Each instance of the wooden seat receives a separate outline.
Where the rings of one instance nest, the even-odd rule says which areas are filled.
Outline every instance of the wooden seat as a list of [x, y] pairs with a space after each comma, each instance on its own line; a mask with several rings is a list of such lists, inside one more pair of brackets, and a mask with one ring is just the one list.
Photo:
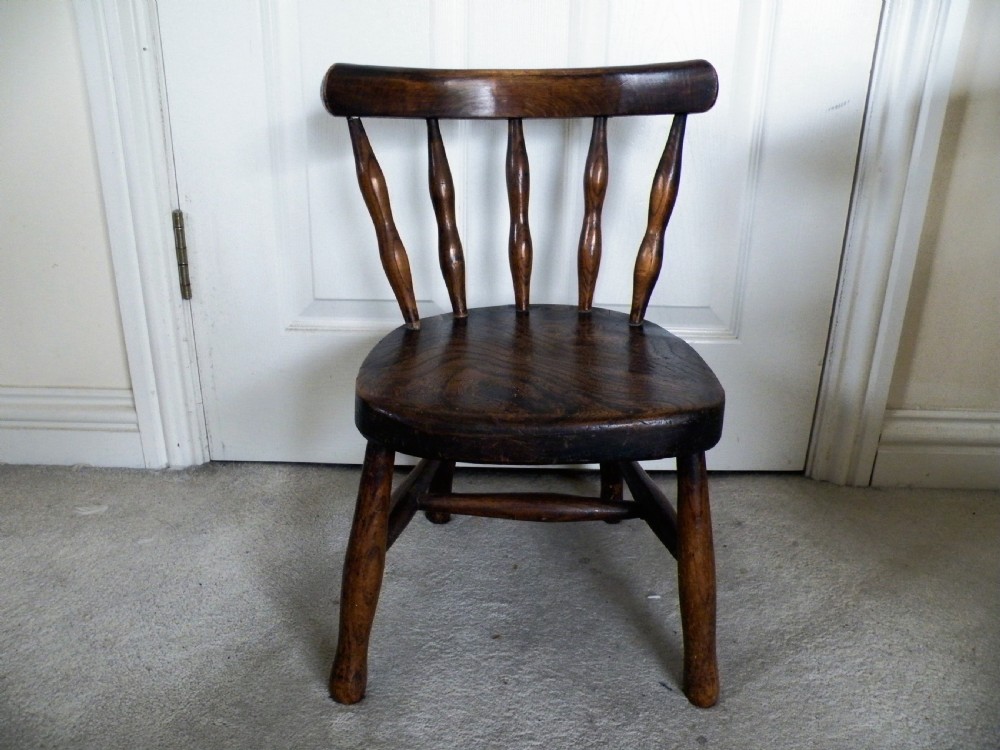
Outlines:
[[418, 332], [400, 328], [381, 341], [364, 361], [357, 382], [357, 426], [366, 437], [399, 452], [431, 458], [484, 463], [547, 464], [652, 459], [674, 454], [677, 445], [705, 451], [717, 442], [721, 432], [724, 394], [713, 373], [689, 345], [658, 326], [629, 327], [625, 314], [599, 309], [582, 316], [574, 306], [533, 306], [528, 315], [517, 315], [511, 307], [474, 308], [465, 319], [444, 315], [424, 320]]
[[[715, 70], [704, 61], [618, 68], [520, 71], [447, 71], [334, 64], [323, 83], [323, 99], [331, 114], [348, 118], [360, 187], [374, 224], [382, 262], [405, 323], [385, 337], [366, 357], [356, 383], [356, 424], [368, 442], [343, 575], [338, 646], [330, 682], [331, 695], [340, 702], [356, 703], [366, 691], [368, 646], [387, 550], [419, 510], [441, 523], [455, 513], [521, 520], [552, 521], [643, 519], [677, 560], [684, 647], [684, 691], [694, 705], [713, 706], [719, 692], [715, 650], [715, 571], [704, 453], [721, 437], [725, 393], [711, 370], [688, 344], [644, 317], [662, 261], [664, 232], [677, 195], [686, 114], [710, 109], [718, 92]], [[529, 304], [530, 276], [533, 249], [528, 221], [529, 173], [521, 119], [530, 117], [593, 117], [594, 125], [584, 172], [585, 211], [578, 252], [579, 297], [577, 306]], [[464, 253], [455, 218], [454, 188], [438, 123], [441, 118], [506, 119], [509, 125], [506, 170], [511, 219], [508, 247], [514, 292], [514, 305], [468, 309], [464, 281]], [[601, 253], [601, 211], [609, 173], [607, 122], [613, 116], [674, 114], [666, 145], [653, 174], [648, 224], [636, 258], [632, 307], [629, 315], [592, 306]], [[427, 121], [430, 196], [438, 224], [438, 257], [452, 303], [452, 312], [421, 320], [415, 304], [408, 257], [392, 217], [387, 185], [360, 120], [362, 116], [417, 118]], [[455, 462], [499, 464], [600, 464], [600, 492], [592, 497], [547, 493], [468, 494], [451, 491]], [[677, 512], [637, 461], [676, 457], [678, 495]], [[393, 468], [397, 451], [422, 459], [393, 492]], [[623, 498], [626, 483], [633, 499]]]

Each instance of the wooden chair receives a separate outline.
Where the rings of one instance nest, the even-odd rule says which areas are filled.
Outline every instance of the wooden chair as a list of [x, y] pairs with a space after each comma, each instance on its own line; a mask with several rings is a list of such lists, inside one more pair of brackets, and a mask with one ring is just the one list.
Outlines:
[[[343, 574], [339, 640], [330, 682], [331, 697], [344, 704], [360, 701], [366, 690], [368, 642], [382, 579], [386, 551], [420, 509], [439, 523], [454, 513], [530, 521], [620, 520], [641, 517], [677, 559], [684, 653], [684, 691], [693, 704], [706, 707], [717, 702], [714, 557], [704, 453], [718, 442], [723, 425], [724, 392], [714, 374], [690, 345], [643, 318], [661, 266], [665, 228], [677, 196], [686, 114], [709, 110], [717, 95], [717, 75], [709, 62], [689, 62], [600, 69], [534, 70], [424, 70], [336, 64], [327, 73], [321, 93], [329, 113], [347, 118], [361, 191], [374, 224], [381, 261], [406, 322], [378, 343], [361, 366], [356, 385], [356, 425], [368, 442]], [[532, 242], [528, 222], [529, 172], [521, 119], [593, 117], [593, 130], [584, 172], [585, 212], [578, 250], [579, 305], [529, 305]], [[510, 210], [509, 256], [514, 290], [514, 306], [469, 309], [466, 302], [463, 250], [456, 224], [454, 187], [438, 124], [441, 118], [507, 119], [506, 179]], [[610, 116], [674, 114], [653, 180], [646, 231], [636, 258], [631, 315], [592, 307], [601, 252], [601, 212], [609, 173], [606, 131]], [[360, 117], [424, 118], [427, 126], [430, 194], [438, 225], [439, 259], [454, 312], [419, 320], [407, 256], [392, 217], [386, 183]], [[601, 496], [590, 498], [550, 493], [471, 494], [451, 492], [455, 462], [527, 465], [588, 463], [600, 465]], [[676, 456], [678, 496], [677, 511], [636, 462]], [[396, 451], [422, 459], [393, 493], [391, 484]], [[623, 479], [635, 500], [623, 501]]]

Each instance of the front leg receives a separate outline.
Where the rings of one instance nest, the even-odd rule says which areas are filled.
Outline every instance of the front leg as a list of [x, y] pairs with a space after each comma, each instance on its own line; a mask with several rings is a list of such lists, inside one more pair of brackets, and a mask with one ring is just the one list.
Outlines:
[[340, 609], [339, 639], [329, 685], [331, 697], [338, 702], [348, 704], [356, 703], [364, 697], [367, 681], [367, 662], [368, 644], [382, 581], [387, 543], [389, 505], [395, 452], [369, 442], [366, 451], [356, 506], [344, 564]]
[[704, 453], [677, 456], [678, 501], [677, 516], [678, 550], [678, 577], [684, 648], [684, 691], [691, 703], [700, 707], [709, 707], [716, 703], [719, 691], [719, 681], [716, 654], [716, 591], [714, 553], [708, 487]]

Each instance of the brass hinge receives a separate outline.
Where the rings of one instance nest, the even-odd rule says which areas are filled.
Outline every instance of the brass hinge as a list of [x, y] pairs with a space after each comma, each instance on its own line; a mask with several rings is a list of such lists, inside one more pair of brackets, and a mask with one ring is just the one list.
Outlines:
[[180, 209], [172, 211], [174, 237], [181, 294], [184, 300], [191, 300], [192, 294], [185, 234], [184, 217], [183, 213]]

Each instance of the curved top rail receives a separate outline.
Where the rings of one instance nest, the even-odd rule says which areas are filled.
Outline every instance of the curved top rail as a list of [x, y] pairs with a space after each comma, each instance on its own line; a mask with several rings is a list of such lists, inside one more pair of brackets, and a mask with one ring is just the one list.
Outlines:
[[322, 97], [327, 110], [334, 116], [424, 118], [553, 118], [669, 114], [703, 112], [713, 107], [718, 91], [717, 71], [706, 60], [618, 67], [520, 70], [454, 70], [387, 67], [337, 63], [328, 70], [322, 85]]

